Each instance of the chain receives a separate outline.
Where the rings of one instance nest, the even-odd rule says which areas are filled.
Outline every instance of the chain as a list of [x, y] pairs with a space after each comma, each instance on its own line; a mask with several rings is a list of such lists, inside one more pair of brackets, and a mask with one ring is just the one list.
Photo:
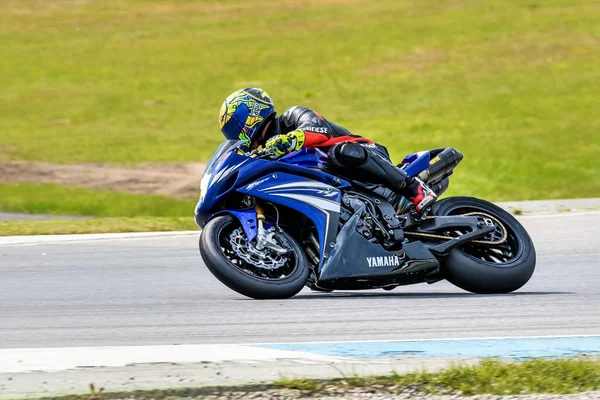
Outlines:
[[[471, 239], [470, 243], [484, 244], [496, 245], [504, 243], [508, 239], [508, 234], [507, 230], [501, 222], [496, 218], [488, 214], [481, 212], [473, 212], [459, 215], [460, 216], [469, 216], [478, 215], [487, 217], [496, 222], [503, 230], [503, 237], [498, 241], [472, 240]], [[404, 234], [410, 236], [414, 236], [434, 238], [438, 239], [447, 240], [452, 240], [456, 238], [451, 237], [433, 234], [415, 232], [405, 231]], [[430, 216], [423, 219], [432, 219], [437, 218], [436, 216]]]

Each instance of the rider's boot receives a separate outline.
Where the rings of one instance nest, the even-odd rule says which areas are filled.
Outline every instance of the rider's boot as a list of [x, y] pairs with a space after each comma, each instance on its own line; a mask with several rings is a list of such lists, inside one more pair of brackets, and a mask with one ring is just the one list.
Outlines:
[[383, 157], [378, 153], [373, 152], [369, 152], [368, 156], [363, 168], [368, 171], [374, 176], [379, 175], [379, 181], [385, 182], [387, 186], [395, 190], [404, 196], [413, 203], [414, 210], [419, 217], [425, 214], [437, 199], [437, 195], [423, 183], [420, 179], [409, 176], [401, 169], [395, 166], [388, 160]]
[[406, 197], [414, 204], [414, 209], [419, 216], [423, 214], [433, 203], [436, 199], [436, 195], [419, 180], [413, 177], [408, 176], [406, 172], [392, 164], [392, 162], [376, 149], [349, 142], [344, 142], [332, 146], [328, 153], [329, 163], [333, 167], [366, 179], [368, 181], [382, 183]]
[[405, 188], [406, 197], [413, 203], [414, 209], [419, 216], [423, 215], [433, 204], [437, 200], [437, 195], [422, 182], [418, 179], [414, 179], [414, 181]]

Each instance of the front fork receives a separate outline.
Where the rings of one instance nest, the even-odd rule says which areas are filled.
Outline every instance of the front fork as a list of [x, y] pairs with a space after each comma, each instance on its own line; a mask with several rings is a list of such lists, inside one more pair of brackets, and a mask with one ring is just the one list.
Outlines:
[[277, 243], [275, 239], [275, 230], [276, 229], [272, 228], [267, 231], [264, 227], [265, 221], [265, 217], [264, 210], [260, 204], [258, 203], [258, 199], [254, 198], [254, 203], [257, 219], [257, 223], [256, 250], [262, 250], [265, 248], [272, 250], [281, 255], [284, 255], [290, 252], [290, 250], [284, 248]]
[[264, 227], [264, 223], [265, 219], [264, 211], [260, 204], [258, 203], [257, 199], [254, 199], [254, 205], [256, 213], [257, 219], [257, 227], [258, 225], [257, 234], [257, 241], [256, 248], [261, 251], [264, 247], [266, 242], [266, 235]]

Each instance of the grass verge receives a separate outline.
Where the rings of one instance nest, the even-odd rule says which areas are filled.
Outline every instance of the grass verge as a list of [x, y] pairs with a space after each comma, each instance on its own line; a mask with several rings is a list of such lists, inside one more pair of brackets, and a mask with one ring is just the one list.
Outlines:
[[[481, 196], [495, 201], [600, 196], [600, 167], [596, 159], [600, 151], [599, 118], [600, 46], [599, 3], [585, 0], [462, 0], [454, 2], [397, 0], [302, 1], [134, 0], [79, 1], [7, 0], [0, 2], [0, 74], [3, 88], [0, 92], [0, 161], [27, 160], [62, 163], [77, 162], [183, 162], [207, 159], [222, 139], [215, 119], [222, 101], [231, 91], [244, 86], [261, 86], [271, 94], [280, 112], [295, 104], [312, 107], [333, 121], [388, 146], [396, 161], [407, 152], [444, 146], [455, 146], [466, 156], [451, 182], [450, 193]], [[573, 191], [573, 178], [585, 183], [585, 190]]]
[[485, 394], [508, 395], [543, 393], [564, 394], [600, 390], [600, 364], [599, 360], [563, 359], [559, 360], [536, 359], [517, 363], [509, 363], [493, 360], [485, 360], [475, 366], [454, 366], [437, 373], [424, 372], [401, 375], [396, 374], [382, 377], [352, 377], [348, 379], [329, 381], [323, 381], [304, 379], [283, 379], [275, 383], [283, 387], [300, 390], [318, 392], [341, 386], [354, 387], [367, 387], [391, 391], [408, 387], [418, 388], [419, 392], [430, 393], [459, 392], [465, 395]]
[[[424, 394], [461, 394], [466, 395], [485, 394], [508, 395], [542, 393], [565, 394], [600, 390], [600, 360], [579, 358], [553, 360], [537, 359], [520, 362], [504, 362], [493, 360], [485, 360], [475, 366], [455, 366], [436, 373], [423, 372], [410, 374], [369, 377], [350, 377], [326, 380], [302, 379], [281, 379], [270, 384], [259, 385], [210, 387], [122, 392], [105, 392], [95, 398], [116, 399], [152, 399], [156, 400], [186, 398], [240, 398], [245, 393], [269, 392], [269, 398], [298, 398], [303, 396], [317, 397], [321, 395], [338, 396], [342, 398], [353, 398], [348, 393], [374, 392]], [[88, 400], [90, 395], [71, 395], [58, 397], [63, 400]]]
[[193, 217], [119, 217], [97, 218], [78, 220], [54, 220], [32, 221], [12, 221], [0, 222], [0, 236], [25, 235], [45, 235], [96, 233], [141, 232], [196, 230], [198, 229], [193, 220]]
[[109, 217], [138, 217], [143, 216], [166, 217], [186, 217], [191, 219], [194, 211], [195, 202], [154, 195], [140, 195], [67, 187], [49, 184], [0, 184], [0, 211], [40, 214]]

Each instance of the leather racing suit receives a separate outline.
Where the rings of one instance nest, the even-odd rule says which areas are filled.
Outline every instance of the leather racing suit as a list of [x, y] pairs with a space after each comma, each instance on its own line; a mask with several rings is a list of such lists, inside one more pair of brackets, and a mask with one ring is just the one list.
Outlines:
[[422, 211], [419, 206], [424, 200], [429, 200], [421, 208], [426, 207], [436, 199], [434, 194], [425, 195], [421, 184], [391, 162], [387, 148], [368, 139], [352, 133], [343, 127], [329, 121], [316, 112], [308, 108], [295, 106], [286, 110], [281, 116], [275, 117], [267, 127], [257, 144], [272, 149], [272, 154], [276, 157], [307, 147], [318, 148], [328, 153], [328, 166], [333, 170], [340, 170], [356, 179], [361, 179], [373, 183], [381, 183], [413, 201], [418, 212]]

